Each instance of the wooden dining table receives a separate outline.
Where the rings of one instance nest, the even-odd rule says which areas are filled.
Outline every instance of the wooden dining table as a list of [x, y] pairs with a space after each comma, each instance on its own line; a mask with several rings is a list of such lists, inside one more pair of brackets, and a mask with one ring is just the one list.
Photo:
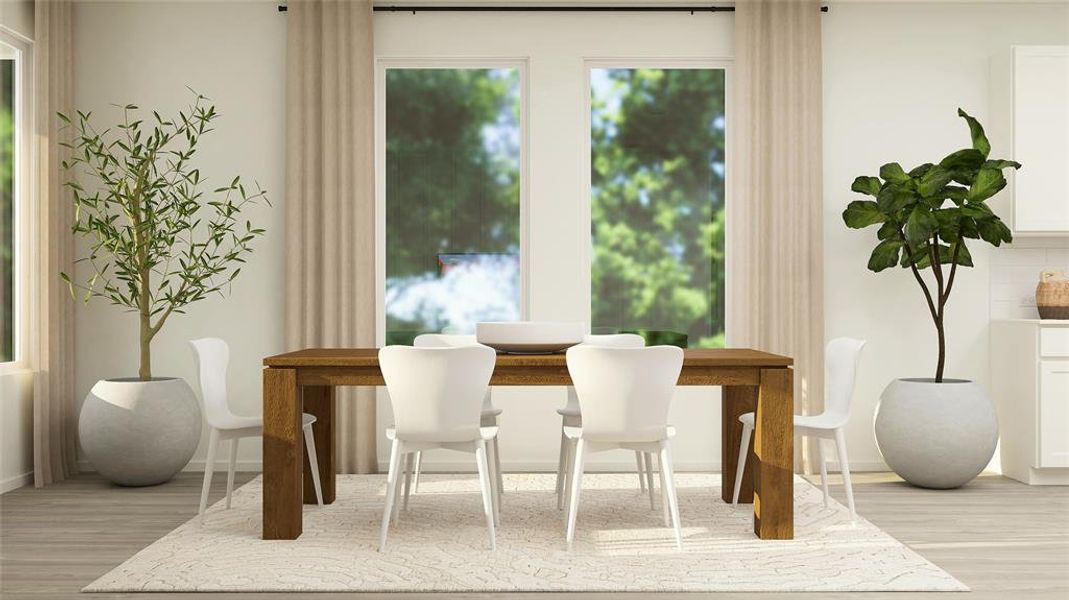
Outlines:
[[[317, 417], [313, 429], [324, 504], [335, 500], [335, 391], [338, 386], [384, 386], [376, 348], [310, 348], [264, 358], [263, 365], [263, 539], [296, 539], [301, 535], [303, 504], [317, 503], [302, 437], [302, 411]], [[742, 431], [738, 417], [745, 412], [756, 412], [754, 438], [747, 456], [739, 503], [753, 503], [753, 531], [761, 540], [793, 539], [793, 360], [787, 357], [750, 349], [686, 349], [678, 386], [722, 386], [721, 452], [722, 460], [721, 501], [731, 503]], [[498, 354], [490, 386], [571, 386], [564, 354], [526, 355]], [[674, 423], [677, 429], [708, 428], [712, 423]]]

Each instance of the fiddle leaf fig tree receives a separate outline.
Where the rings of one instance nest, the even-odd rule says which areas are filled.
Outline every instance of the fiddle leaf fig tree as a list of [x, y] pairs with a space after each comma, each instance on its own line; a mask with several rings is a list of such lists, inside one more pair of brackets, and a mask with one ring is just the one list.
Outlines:
[[937, 384], [943, 381], [945, 358], [945, 312], [958, 268], [974, 266], [966, 240], [982, 240], [995, 246], [1013, 241], [1010, 230], [985, 203], [1008, 184], [1002, 171], [1008, 168], [1018, 169], [1022, 166], [1015, 161], [989, 158], [990, 145], [981, 124], [959, 108], [958, 113], [968, 124], [972, 141], [971, 147], [953, 152], [938, 163], [925, 163], [907, 172], [899, 163], [887, 163], [880, 168], [878, 176], [859, 176], [852, 184], [851, 190], [875, 199], [851, 201], [841, 216], [847, 226], [856, 229], [877, 226], [877, 243], [868, 261], [869, 270], [878, 272], [897, 266], [911, 271], [922, 291], [938, 336], [938, 356], [935, 375]]
[[266, 231], [241, 218], [244, 210], [254, 203], [269, 203], [263, 189], [248, 189], [237, 176], [224, 185], [205, 192], [201, 172], [192, 162], [203, 136], [211, 132], [219, 114], [207, 98], [197, 94], [189, 106], [171, 118], [153, 111], [150, 118], [143, 118], [137, 105], [122, 106], [122, 122], [104, 130], [95, 129], [89, 112], [58, 116], [73, 131], [72, 142], [63, 144], [73, 155], [61, 165], [74, 176], [65, 184], [72, 190], [75, 213], [72, 232], [89, 240], [84, 254], [75, 262], [88, 264], [86, 279], [77, 282], [67, 273], [60, 274], [74, 292], [81, 290], [85, 303], [94, 296], [139, 313], [140, 380], [151, 380], [151, 342], [171, 315], [214, 293], [223, 293], [240, 273], [240, 267], [252, 250], [251, 242]]

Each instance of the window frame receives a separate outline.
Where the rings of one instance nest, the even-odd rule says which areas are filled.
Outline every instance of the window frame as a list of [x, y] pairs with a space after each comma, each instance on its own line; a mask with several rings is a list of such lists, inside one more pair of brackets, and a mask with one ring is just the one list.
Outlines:
[[12, 245], [14, 253], [13, 266], [13, 360], [0, 362], [0, 375], [30, 368], [30, 337], [28, 333], [33, 304], [31, 295], [40, 274], [30, 267], [37, 259], [36, 245], [37, 241], [33, 226], [38, 217], [31, 209], [31, 199], [34, 193], [33, 175], [35, 162], [33, 126], [34, 120], [32, 97], [33, 89], [33, 44], [31, 40], [0, 24], [0, 42], [16, 51], [14, 104], [15, 108], [13, 189], [12, 216], [13, 228]]
[[[592, 225], [592, 206], [591, 119], [592, 101], [591, 76], [594, 69], [635, 69], [646, 68], [669, 69], [724, 70], [725, 100], [725, 121], [728, 127], [725, 137], [724, 184], [725, 232], [725, 256], [733, 248], [732, 205], [732, 169], [733, 135], [731, 127], [733, 113], [732, 74], [733, 60], [728, 58], [615, 58], [584, 58], [583, 63], [584, 78], [583, 149], [582, 159], [583, 179], [583, 189], [580, 200], [582, 236], [582, 292], [585, 296], [586, 319], [588, 326], [593, 326], [592, 293], [593, 240]], [[724, 260], [725, 284], [724, 319], [726, 347], [730, 347], [733, 339], [730, 315], [733, 283], [730, 260]]]
[[386, 237], [386, 70], [391, 69], [517, 69], [520, 79], [520, 210], [519, 220], [520, 236], [520, 319], [529, 319], [529, 243], [530, 207], [529, 196], [530, 182], [529, 173], [530, 153], [528, 60], [523, 58], [376, 58], [375, 71], [375, 143], [375, 276], [376, 344], [381, 347], [385, 344], [386, 328], [385, 303]]

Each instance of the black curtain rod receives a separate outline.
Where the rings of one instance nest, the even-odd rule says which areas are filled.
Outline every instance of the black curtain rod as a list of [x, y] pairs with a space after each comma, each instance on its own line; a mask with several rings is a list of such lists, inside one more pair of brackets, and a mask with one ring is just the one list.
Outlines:
[[[735, 12], [735, 6], [630, 6], [626, 5], [616, 6], [603, 5], [587, 6], [517, 6], [470, 5], [466, 6], [374, 6], [373, 11], [378, 12], [450, 12], [688, 12], [692, 14], [698, 12]], [[278, 5], [278, 12], [287, 12], [287, 5]], [[828, 12], [828, 6], [821, 6], [821, 12]]]

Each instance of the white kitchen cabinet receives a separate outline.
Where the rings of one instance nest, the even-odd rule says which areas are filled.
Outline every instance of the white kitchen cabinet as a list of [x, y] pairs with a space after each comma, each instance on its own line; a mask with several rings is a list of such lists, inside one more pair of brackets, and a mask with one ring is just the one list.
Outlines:
[[[1011, 227], [1015, 233], [1025, 235], [1069, 235], [1069, 46], [1015, 46], [1011, 48], [1010, 69], [1010, 121], [1011, 157], [1024, 166], [1010, 175]], [[1003, 158], [995, 152], [994, 157]]]
[[1069, 485], [1069, 321], [1059, 320], [1021, 319], [993, 321], [991, 327], [991, 389], [997, 406], [1000, 428], [1000, 455], [1003, 474], [1026, 483], [1042, 485]]
[[1040, 360], [1040, 400], [1039, 404], [1040, 444], [1038, 466], [1043, 468], [1052, 467], [1069, 467], [1069, 360], [1045, 360]]

